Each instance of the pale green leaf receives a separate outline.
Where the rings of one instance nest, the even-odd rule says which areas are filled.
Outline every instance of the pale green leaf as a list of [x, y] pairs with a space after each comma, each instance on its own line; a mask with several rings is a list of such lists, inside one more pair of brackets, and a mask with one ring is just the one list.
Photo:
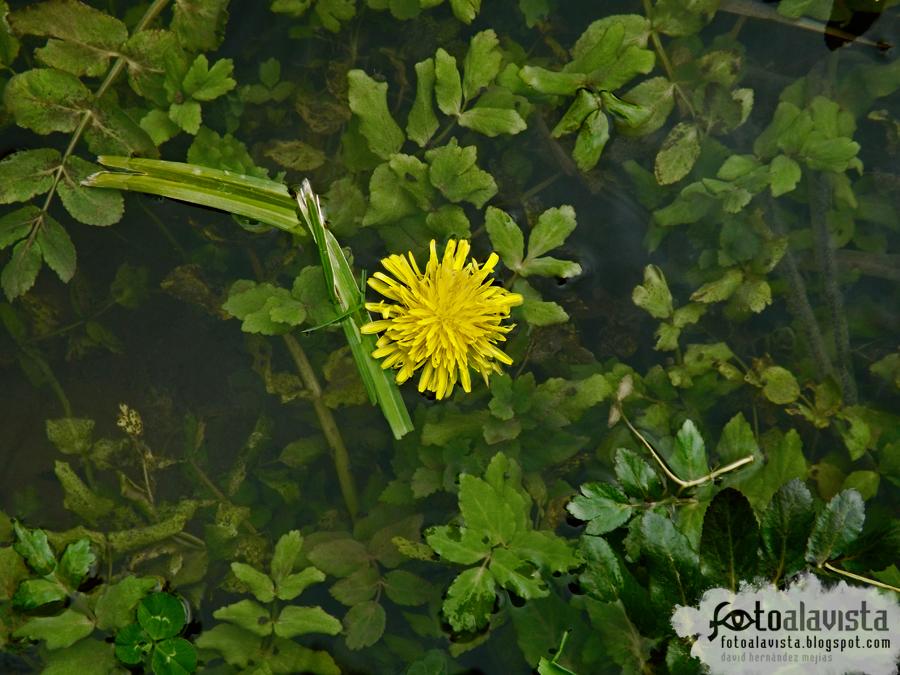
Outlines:
[[685, 177], [692, 169], [700, 154], [700, 132], [696, 125], [682, 122], [672, 129], [664, 141], [656, 157], [654, 171], [657, 180], [660, 185], [666, 185], [674, 183]]
[[348, 72], [347, 76], [349, 88], [349, 102], [351, 110], [360, 120], [360, 131], [367, 141], [370, 149], [376, 155], [384, 159], [399, 151], [405, 139], [403, 132], [394, 120], [387, 107], [387, 84], [378, 82], [367, 75], [364, 71], [356, 69]]
[[442, 48], [438, 48], [435, 57], [435, 91], [438, 108], [446, 115], [456, 115], [460, 113], [462, 102], [462, 85], [455, 58], [449, 54]]
[[574, 208], [570, 204], [545, 210], [539, 217], [537, 223], [530, 233], [528, 240], [528, 258], [534, 259], [555, 248], [561, 246], [576, 227], [576, 220]]
[[237, 562], [232, 562], [231, 567], [232, 573], [249, 588], [250, 592], [261, 602], [266, 603], [271, 602], [275, 596], [275, 587], [271, 578], [267, 575], [248, 564]]
[[[120, 221], [124, 212], [124, 197], [119, 191], [103, 188], [85, 187], [81, 182], [102, 168], [75, 156], [70, 156], [66, 163], [63, 177], [58, 186], [58, 190], [62, 203], [71, 216], [82, 223], [97, 226], [109, 226]], [[72, 269], [74, 272], [74, 247], [72, 253]], [[54, 271], [60, 272], [51, 264]], [[45, 261], [47, 256], [45, 251]]]
[[13, 76], [5, 87], [4, 96], [6, 107], [12, 114], [17, 124], [40, 134], [48, 134], [55, 131], [70, 132], [75, 130], [92, 101], [92, 94], [75, 76], [61, 71], [50, 69], [31, 69]]
[[647, 265], [644, 269], [644, 277], [643, 284], [635, 287], [632, 293], [632, 300], [634, 304], [648, 312], [652, 317], [660, 319], [666, 319], [670, 317], [673, 311], [672, 296], [661, 269], [654, 265]]
[[427, 151], [425, 156], [429, 163], [429, 179], [432, 185], [440, 191], [451, 202], [467, 201], [479, 208], [497, 193], [497, 186], [492, 176], [477, 166], [477, 150], [475, 146], [460, 147], [454, 137], [447, 145]]
[[271, 618], [267, 609], [253, 600], [246, 599], [215, 610], [212, 615], [218, 619], [232, 623], [258, 636], [266, 636], [271, 634], [273, 629]]
[[433, 58], [429, 58], [415, 64], [415, 68], [417, 79], [416, 95], [408, 118], [406, 130], [408, 137], [422, 147], [426, 145], [438, 128], [439, 124], [433, 108], [432, 101], [435, 84], [435, 66]]
[[184, 93], [190, 96], [197, 101], [211, 101], [225, 94], [236, 86], [236, 82], [231, 76], [233, 69], [233, 63], [231, 59], [220, 59], [210, 68], [206, 56], [200, 53], [186, 73], [181, 85]]
[[485, 228], [488, 234], [493, 248], [499, 255], [504, 264], [511, 270], [518, 270], [524, 257], [524, 237], [522, 231], [508, 213], [495, 207], [489, 206], [486, 211], [485, 218]]
[[54, 175], [60, 163], [60, 155], [58, 150], [47, 148], [19, 151], [5, 157], [0, 163], [0, 204], [7, 204], [15, 202], [25, 201], [37, 195], [46, 193], [53, 183]]
[[90, 618], [84, 614], [71, 609], [66, 609], [60, 614], [53, 616], [32, 618], [13, 632], [13, 637], [45, 641], [47, 649], [52, 650], [68, 647], [90, 634], [94, 629], [94, 625]]
[[477, 631], [485, 625], [493, 608], [496, 594], [496, 582], [490, 571], [484, 567], [476, 567], [464, 571], [451, 583], [443, 603], [443, 612], [453, 629], [458, 632]]
[[489, 137], [494, 137], [502, 134], [515, 135], [526, 129], [527, 125], [515, 109], [483, 107], [474, 107], [460, 114], [458, 118], [459, 125], [471, 129]]
[[502, 54], [499, 48], [499, 41], [496, 34], [493, 30], [489, 29], [480, 32], [473, 36], [463, 64], [463, 80], [462, 84], [465, 100], [471, 100], [483, 89], [491, 84], [499, 72], [502, 58]]
[[331, 635], [337, 635], [341, 630], [341, 622], [318, 606], [312, 607], [302, 607], [288, 604], [281, 612], [274, 625], [274, 633], [280, 637], [289, 638], [310, 633], [317, 633]]

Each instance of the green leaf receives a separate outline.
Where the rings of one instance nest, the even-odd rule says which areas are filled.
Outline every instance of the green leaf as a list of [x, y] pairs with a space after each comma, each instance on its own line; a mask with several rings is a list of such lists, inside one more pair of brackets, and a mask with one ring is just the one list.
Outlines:
[[737, 413], [725, 426], [716, 448], [716, 453], [722, 462], [729, 463], [750, 455], [760, 460], [761, 456], [758, 444], [752, 429], [742, 413]]
[[425, 155], [429, 163], [429, 180], [447, 199], [454, 203], [467, 201], [479, 208], [497, 193], [497, 186], [492, 176], [476, 166], [477, 150], [475, 146], [460, 147], [454, 137], [447, 145], [427, 151]]
[[525, 66], [519, 71], [519, 76], [525, 83], [541, 93], [565, 96], [570, 96], [574, 94], [581, 88], [586, 86], [590, 79], [588, 75], [582, 73], [551, 71], [538, 66]]
[[4, 1], [0, 1], [0, 66], [7, 66], [11, 65], [18, 55], [20, 45], [19, 41], [15, 38], [7, 22], [7, 16], [9, 9], [8, 4]]
[[720, 279], [704, 284], [689, 297], [693, 301], [707, 304], [724, 301], [733, 295], [740, 285], [744, 278], [742, 271], [738, 268], [728, 268]]
[[636, 674], [649, 671], [650, 652], [657, 642], [643, 636], [630, 619], [621, 601], [607, 603], [590, 602], [587, 606], [592, 625], [598, 632], [601, 646], [604, 656], [610, 659], [619, 666], [622, 673]]
[[473, 564], [483, 559], [490, 553], [491, 545], [484, 534], [468, 528], [459, 529], [447, 526], [437, 526], [429, 529], [426, 534], [426, 540], [429, 546], [445, 560], [461, 564]]
[[379, 589], [380, 576], [377, 569], [372, 566], [365, 566], [359, 568], [351, 574], [332, 585], [329, 592], [335, 599], [347, 606], [352, 606], [373, 599]]
[[472, 100], [483, 89], [491, 84], [499, 72], [502, 59], [502, 54], [499, 48], [499, 41], [496, 34], [493, 30], [489, 29], [480, 32], [473, 36], [463, 64], [463, 74], [462, 90], [466, 101]]
[[274, 631], [276, 635], [288, 639], [300, 635], [311, 633], [318, 633], [332, 635], [340, 633], [342, 627], [340, 621], [326, 612], [320, 606], [310, 607], [302, 607], [288, 604], [281, 612], [274, 624]]
[[[471, 23], [479, 13], [482, 0], [450, 0], [450, 5], [454, 15], [457, 19], [467, 25]], [[425, 0], [419, 0], [424, 4]]]
[[157, 592], [149, 595], [142, 599], [137, 608], [137, 619], [139, 624], [153, 640], [160, 640], [176, 636], [183, 628], [186, 622], [186, 609], [179, 598], [169, 593]]
[[20, 584], [12, 598], [14, 606], [26, 611], [40, 607], [44, 605], [66, 599], [69, 592], [60, 583], [44, 579], [27, 579]]
[[47, 649], [52, 650], [68, 647], [90, 634], [95, 629], [91, 619], [84, 614], [71, 609], [67, 609], [60, 614], [53, 616], [32, 618], [13, 632], [13, 637], [45, 641]]
[[580, 170], [586, 172], [594, 168], [598, 162], [604, 148], [610, 137], [609, 130], [609, 120], [606, 114], [601, 110], [596, 110], [588, 115], [578, 134], [573, 151], [573, 158]]
[[286, 600], [290, 600], [300, 595], [308, 586], [322, 581], [327, 577], [323, 572], [314, 567], [310, 566], [297, 573], [289, 575], [276, 583], [276, 595], [279, 599]]
[[352, 538], [346, 537], [326, 542], [318, 545], [307, 554], [310, 561], [321, 570], [333, 576], [340, 577], [347, 576], [359, 568], [369, 563], [370, 555], [365, 546]]
[[185, 75], [181, 85], [184, 92], [195, 100], [204, 102], [213, 100], [232, 90], [236, 85], [236, 81], [230, 77], [233, 71], [233, 63], [231, 59], [219, 59], [210, 69], [206, 55], [200, 54], [196, 58]]
[[499, 255], [504, 264], [511, 270], [518, 270], [524, 257], [524, 237], [522, 231], [508, 213], [495, 207], [489, 206], [486, 211], [485, 218], [485, 227], [490, 239], [492, 247]]
[[499, 548], [492, 552], [489, 568], [497, 583], [524, 599], [533, 599], [547, 596], [549, 592], [545, 582], [538, 575], [534, 574], [532, 565], [507, 548]]
[[267, 283], [257, 284], [251, 281], [240, 280], [231, 287], [228, 299], [221, 308], [242, 321], [242, 332], [276, 335], [288, 332], [292, 327], [302, 324], [306, 317], [305, 305], [292, 297], [288, 290]]
[[87, 486], [67, 462], [56, 461], [54, 471], [63, 488], [65, 494], [64, 503], [65, 508], [80, 516], [90, 523], [97, 523], [113, 509], [115, 504], [112, 500], [97, 495]]
[[538, 300], [530, 297], [526, 297], [521, 308], [522, 315], [530, 325], [539, 327], [564, 323], [569, 320], [569, 316], [562, 306], [554, 302]]
[[115, 641], [115, 654], [118, 659], [124, 663], [131, 665], [136, 665], [141, 663], [145, 654], [150, 648], [152, 643], [151, 639], [138, 623], [132, 623], [121, 630], [116, 634]]
[[181, 675], [194, 672], [197, 666], [198, 656], [196, 650], [192, 644], [185, 639], [176, 637], [164, 640], [154, 646], [150, 662], [154, 675]]
[[50, 216], [46, 215], [38, 232], [36, 240], [44, 260], [47, 264], [59, 277], [64, 284], [70, 281], [75, 272], [76, 262], [76, 254], [74, 246], [68, 234], [62, 226]]
[[406, 130], [407, 136], [421, 147], [425, 146], [438, 128], [439, 123], [433, 109], [432, 100], [435, 84], [435, 68], [434, 59], [429, 58], [415, 64], [417, 83], [416, 95], [408, 117]]
[[692, 604], [699, 578], [699, 565], [697, 553], [693, 551], [687, 538], [677, 530], [670, 519], [649, 510], [643, 516], [640, 525], [641, 550], [650, 562], [650, 587], [651, 597], [664, 606], [669, 607], [673, 601], [683, 604]]
[[391, 570], [385, 574], [383, 581], [384, 592], [390, 600], [398, 605], [409, 606], [418, 606], [426, 603], [433, 595], [434, 588], [429, 582], [419, 576], [404, 570]]
[[315, 12], [323, 27], [333, 33], [339, 32], [341, 27], [341, 22], [347, 22], [355, 16], [355, 0], [318, 0], [315, 7]]
[[14, 520], [13, 525], [16, 541], [13, 545], [14, 550], [23, 558], [32, 570], [42, 576], [50, 574], [56, 567], [56, 559], [48, 541], [46, 533], [39, 529], [30, 530], [23, 527], [19, 522]]
[[644, 112], [637, 124], [627, 119], [622, 121], [620, 129], [625, 136], [643, 136], [648, 135], [660, 129], [665, 123], [674, 108], [675, 102], [675, 85], [664, 77], [655, 77], [650, 79], [642, 81], [622, 96], [624, 101], [640, 107]]
[[183, 103], [172, 103], [169, 108], [168, 113], [168, 118], [183, 130], [190, 134], [197, 134], [200, 128], [202, 117], [201, 104], [195, 101], [187, 101]]
[[271, 616], [266, 608], [254, 601], [246, 599], [218, 609], [213, 612], [214, 618], [232, 623], [256, 635], [263, 637], [271, 634], [273, 630]]
[[865, 506], [862, 498], [856, 490], [850, 489], [841, 492], [832, 498], [821, 513], [817, 517], [806, 547], [806, 560], [819, 566], [828, 561], [838, 557], [857, 539], [862, 529], [865, 518]]
[[61, 452], [67, 454], [85, 455], [90, 451], [92, 444], [92, 434], [95, 424], [94, 420], [79, 418], [62, 418], [58, 419], [47, 419], [46, 424], [46, 432], [48, 440]]
[[615, 552], [604, 538], [597, 536], [582, 536], [579, 541], [579, 547], [586, 563], [585, 568], [579, 577], [579, 581], [584, 591], [603, 601], [616, 601], [622, 594], [625, 583], [622, 566]]
[[569, 205], [547, 209], [539, 217], [537, 223], [530, 233], [528, 240], [528, 258], [534, 259], [555, 248], [561, 246], [576, 227], [575, 209]]
[[[101, 170], [101, 167], [73, 155], [67, 160], [62, 180], [57, 188], [63, 204], [72, 217], [83, 223], [98, 226], [108, 226], [116, 223], [121, 219], [124, 212], [124, 197], [119, 191], [109, 189], [85, 187], [80, 183], [90, 175]], [[72, 265], [74, 271], [74, 248]]]
[[139, 154], [150, 157], [158, 157], [158, 152], [149, 136], [132, 117], [107, 97], [97, 102], [91, 112], [91, 122], [85, 133], [85, 138], [91, 152], [98, 155], [111, 154], [119, 154], [126, 155]]
[[672, 296], [661, 268], [654, 265], [647, 265], [644, 269], [644, 276], [643, 285], [636, 286], [632, 293], [632, 300], [634, 304], [648, 312], [652, 317], [660, 319], [666, 319], [672, 316], [673, 309]]
[[508, 544], [517, 531], [517, 517], [510, 504], [487, 482], [474, 476], [463, 474], [460, 478], [459, 501], [460, 510], [467, 528], [483, 534], [487, 534], [493, 544]]
[[842, 490], [853, 489], [859, 492], [865, 502], [877, 495], [880, 482], [880, 475], [877, 471], [863, 470], [854, 471], [847, 475], [841, 487]]
[[607, 483], [593, 482], [582, 484], [580, 488], [581, 494], [574, 497], [566, 508], [575, 518], [587, 522], [586, 535], [598, 535], [613, 531], [627, 522], [633, 514], [633, 507], [630, 503], [627, 496], [613, 484]]
[[60, 163], [60, 155], [57, 150], [49, 148], [38, 149], [16, 152], [4, 158], [0, 163], [0, 203], [5, 204], [27, 200], [37, 195], [46, 193], [53, 184], [54, 174]]
[[811, 494], [801, 480], [794, 479], [782, 486], [775, 494], [767, 508], [763, 511], [761, 519], [761, 531], [763, 550], [767, 559], [772, 578], [776, 580], [790, 576], [802, 569], [805, 563], [804, 558], [806, 544], [814, 522], [813, 500]]
[[367, 601], [352, 607], [344, 617], [344, 629], [346, 633], [346, 645], [352, 650], [356, 650], [371, 646], [380, 640], [384, 632], [386, 621], [386, 614], [382, 605], [374, 601]]
[[769, 168], [769, 177], [772, 196], [778, 197], [794, 190], [802, 175], [801, 169], [798, 163], [791, 158], [785, 155], [777, 155], [772, 161]]
[[600, 103], [600, 99], [594, 94], [586, 89], [579, 89], [572, 103], [552, 131], [551, 135], [556, 138], [578, 131], [582, 126], [589, 115], [599, 109]]
[[453, 629], [458, 632], [477, 631], [486, 624], [493, 607], [496, 595], [496, 583], [492, 574], [484, 567], [476, 567], [464, 571], [454, 580], [448, 590], [442, 606], [443, 612]]
[[231, 562], [231, 569], [234, 575], [241, 581], [248, 586], [251, 593], [259, 600], [264, 603], [271, 602], [275, 596], [275, 587], [272, 579], [252, 566], [244, 563], [236, 562]]
[[528, 258], [518, 270], [521, 277], [539, 276], [548, 277], [553, 277], [559, 279], [565, 279], [575, 277], [582, 273], [582, 269], [580, 264], [570, 261], [557, 259], [549, 256], [546, 256], [535, 259]]
[[228, 16], [228, 0], [175, 0], [171, 28], [175, 33], [181, 45], [192, 51], [210, 51], [216, 49], [221, 42]]
[[228, 664], [245, 669], [260, 650], [262, 642], [261, 638], [238, 627], [228, 624], [220, 624], [202, 632], [196, 639], [194, 644], [201, 649], [219, 652]]
[[686, 176], [690, 172], [700, 155], [700, 132], [696, 125], [680, 122], [670, 131], [656, 157], [654, 169], [654, 173], [660, 185], [668, 185], [677, 182]]
[[763, 394], [770, 401], [779, 405], [785, 405], [793, 402], [800, 396], [800, 389], [796, 379], [790, 371], [778, 366], [771, 366], [766, 368], [759, 374], [763, 384]]
[[74, 131], [82, 119], [85, 112], [91, 105], [92, 96], [89, 90], [74, 75], [51, 69], [30, 69], [11, 78], [4, 90], [4, 98], [6, 107], [14, 117], [17, 124], [40, 134], [48, 134], [55, 131], [66, 132]]
[[270, 570], [272, 579], [278, 584], [292, 573], [294, 566], [302, 548], [303, 542], [303, 538], [299, 530], [291, 530], [280, 537], [275, 546], [271, 562]]
[[113, 50], [117, 49], [128, 37], [128, 31], [125, 25], [119, 20], [82, 3], [69, 0], [48, 0], [9, 14], [9, 21], [15, 31], [20, 34], [53, 37], [72, 42]]
[[85, 538], [68, 545], [60, 559], [58, 569], [58, 573], [72, 589], [77, 589], [87, 575], [97, 559], [92, 549], [90, 540]]
[[457, 115], [461, 112], [462, 98], [462, 85], [455, 58], [449, 54], [442, 48], [438, 48], [435, 57], [435, 91], [438, 108], [446, 115]]
[[71, 675], [75, 673], [95, 673], [99, 675], [110, 675], [117, 672], [118, 668], [115, 658], [113, 646], [103, 641], [94, 639], [82, 639], [68, 648], [56, 650], [48, 654], [43, 664], [42, 675]]
[[42, 212], [35, 206], [29, 205], [17, 209], [0, 217], [0, 251], [26, 237], [30, 232], [36, 220], [40, 217]]
[[653, 468], [633, 451], [626, 448], [620, 448], [616, 450], [614, 468], [617, 477], [627, 495], [646, 501], [653, 501], [661, 497], [664, 487], [659, 476]]
[[741, 581], [751, 581], [756, 573], [759, 530], [752, 508], [747, 498], [733, 488], [725, 488], [715, 496], [705, 513], [700, 543], [700, 563], [703, 574], [715, 586], [728, 588], [736, 592]]
[[105, 585], [96, 603], [95, 612], [97, 619], [97, 626], [100, 630], [109, 631], [123, 628], [134, 621], [134, 610], [140, 600], [150, 591], [158, 588], [159, 582], [156, 578], [147, 577], [128, 576], [114, 584]]
[[692, 420], [685, 420], [675, 439], [675, 446], [672, 454], [669, 459], [671, 467], [675, 474], [684, 480], [688, 480], [703, 477], [709, 473], [705, 444]]
[[515, 135], [526, 129], [527, 125], [516, 110], [509, 108], [474, 107], [458, 115], [458, 125], [471, 129], [489, 137], [494, 137], [501, 134]]
[[369, 147], [374, 154], [384, 159], [389, 159], [391, 155], [399, 151], [405, 139], [403, 132], [394, 120], [387, 107], [387, 84], [377, 82], [361, 70], [355, 69], [347, 73], [349, 89], [349, 102], [351, 110], [360, 120], [360, 131], [367, 141]]
[[285, 141], [274, 141], [265, 151], [265, 156], [272, 160], [282, 167], [296, 171], [311, 171], [325, 164], [326, 156], [322, 151], [300, 140], [287, 140]]

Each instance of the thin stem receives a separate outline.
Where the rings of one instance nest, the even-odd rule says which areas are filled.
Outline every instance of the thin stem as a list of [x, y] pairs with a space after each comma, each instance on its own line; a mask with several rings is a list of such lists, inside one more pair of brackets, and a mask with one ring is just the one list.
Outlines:
[[684, 489], [695, 487], [714, 480], [720, 476], [740, 468], [753, 462], [756, 458], [752, 454], [744, 457], [701, 477], [686, 481], [677, 476], [668, 466], [664, 460], [646, 439], [632, 424], [621, 408], [619, 403], [622, 418], [631, 431], [642, 443], [646, 447], [667, 477]]
[[650, 36], [657, 54], [669, 80], [673, 85], [678, 96], [679, 104], [679, 108], [682, 114], [689, 113], [692, 117], [696, 117], [696, 113], [690, 101], [685, 93], [675, 79], [674, 73], [674, 69], [656, 30], [652, 27], [652, 14], [653, 12], [650, 0], [643, 0], [644, 14], [651, 23]]
[[832, 572], [855, 580], [869, 585], [893, 591], [894, 592], [900, 594], [900, 589], [889, 584], [860, 575], [835, 567], [830, 562], [825, 562], [823, 565], [824, 568]]
[[[193, 458], [189, 458], [188, 462], [200, 480], [215, 497], [222, 503], [228, 505], [232, 503], [224, 493], [218, 488], [197, 463]], [[257, 530], [250, 521], [245, 519], [240, 522], [254, 535], [258, 534]]]

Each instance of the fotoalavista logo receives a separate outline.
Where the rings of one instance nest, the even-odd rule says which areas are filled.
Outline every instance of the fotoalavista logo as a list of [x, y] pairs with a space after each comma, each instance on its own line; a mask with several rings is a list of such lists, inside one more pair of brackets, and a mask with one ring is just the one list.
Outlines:
[[752, 673], [763, 675], [779, 673], [840, 674], [851, 672], [873, 675], [896, 675], [900, 653], [900, 603], [894, 593], [869, 587], [851, 586], [842, 581], [826, 589], [817, 577], [807, 574], [782, 591], [771, 584], [743, 587], [738, 593], [722, 588], [707, 590], [697, 607], [678, 606], [672, 617], [672, 625], [679, 636], [694, 639], [690, 653], [709, 667], [712, 674]]
[[723, 601], [716, 606], [713, 616], [709, 623], [712, 632], [708, 636], [709, 641], [718, 637], [720, 625], [734, 632], [740, 632], [750, 629], [761, 631], [816, 632], [836, 630], [841, 631], [876, 631], [887, 632], [887, 609], [871, 610], [865, 600], [861, 601], [860, 607], [852, 609], [807, 610], [805, 602], [800, 601], [799, 608], [784, 611], [777, 609], [764, 610], [761, 602], [756, 600], [752, 611], [741, 609], [734, 609], [731, 601]]

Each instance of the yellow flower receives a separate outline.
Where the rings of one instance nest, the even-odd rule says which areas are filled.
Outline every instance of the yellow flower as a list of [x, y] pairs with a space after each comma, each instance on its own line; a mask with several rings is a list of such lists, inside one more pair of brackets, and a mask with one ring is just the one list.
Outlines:
[[470, 250], [470, 242], [449, 240], [441, 261], [436, 253], [436, 241], [430, 242], [430, 257], [423, 275], [410, 251], [407, 257], [395, 254], [383, 259], [381, 264], [393, 277], [377, 271], [367, 283], [391, 302], [366, 303], [365, 308], [383, 317], [362, 327], [362, 333], [382, 333], [372, 357], [384, 359], [381, 367], [399, 369], [396, 380], [400, 385], [421, 369], [418, 391], [433, 391], [438, 399], [449, 396], [458, 380], [466, 392], [471, 391], [470, 367], [481, 374], [486, 383], [491, 372], [502, 372], [498, 362], [509, 365], [513, 360], [496, 346], [515, 325], [500, 325], [509, 316], [510, 308], [523, 302], [522, 296], [492, 284], [493, 279], [488, 277], [499, 260], [494, 252], [481, 267], [473, 260], [465, 263]]

